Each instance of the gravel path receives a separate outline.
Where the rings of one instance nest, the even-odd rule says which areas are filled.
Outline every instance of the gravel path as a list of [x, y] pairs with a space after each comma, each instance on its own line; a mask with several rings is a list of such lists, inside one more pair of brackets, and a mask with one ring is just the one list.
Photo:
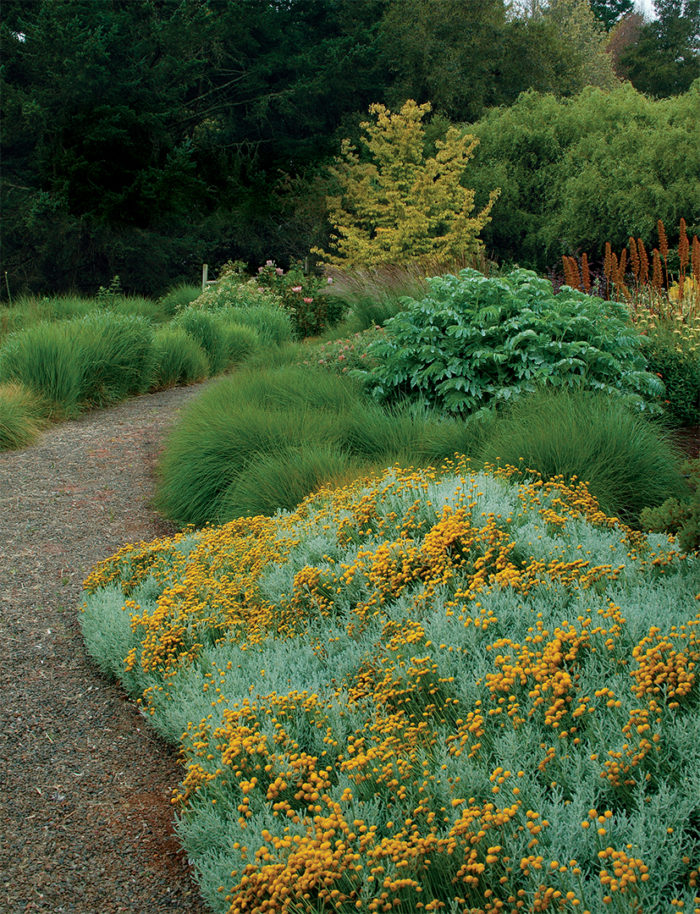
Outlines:
[[149, 540], [170, 531], [148, 506], [153, 490], [153, 469], [158, 448], [179, 407], [201, 388], [190, 386], [143, 396], [47, 430], [33, 448], [0, 455], [0, 812], [0, 911], [7, 914], [41, 911], [89, 914], [183, 912], [194, 914], [205, 910], [173, 832], [170, 792], [180, 779], [175, 752], [156, 737], [117, 685], [105, 679], [85, 655], [76, 612], [82, 581], [92, 565], [130, 541]]

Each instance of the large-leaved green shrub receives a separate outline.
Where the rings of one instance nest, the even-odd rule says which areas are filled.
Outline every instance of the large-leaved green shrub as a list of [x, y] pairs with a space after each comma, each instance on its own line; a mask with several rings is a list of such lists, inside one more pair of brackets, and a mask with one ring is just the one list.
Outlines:
[[550, 282], [522, 269], [499, 278], [488, 278], [470, 268], [456, 274], [428, 279], [429, 291], [423, 300], [408, 302], [405, 309], [386, 323], [382, 336], [368, 349], [375, 363], [365, 377], [371, 390], [379, 399], [416, 398], [455, 414], [468, 414], [483, 407], [498, 406], [542, 385], [588, 388], [633, 397], [641, 408], [664, 392], [659, 379], [645, 370], [646, 364], [640, 350], [640, 335], [630, 324], [625, 306], [617, 302], [606, 302], [564, 286], [556, 297]]

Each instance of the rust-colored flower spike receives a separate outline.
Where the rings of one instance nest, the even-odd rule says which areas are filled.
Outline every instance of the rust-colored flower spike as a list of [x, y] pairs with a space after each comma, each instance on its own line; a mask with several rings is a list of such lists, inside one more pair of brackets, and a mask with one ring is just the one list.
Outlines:
[[621, 281], [619, 270], [618, 258], [615, 252], [611, 252], [611, 271], [610, 269], [612, 283], [616, 286], [619, 286]]
[[680, 266], [680, 284], [682, 287], [686, 266], [687, 268], [689, 257], [689, 249], [690, 247], [686, 229], [686, 220], [681, 216], [680, 223], [680, 230], [678, 250]]
[[619, 270], [620, 282], [623, 283], [627, 265], [627, 249], [626, 247], [622, 249], [619, 261]]
[[652, 287], [658, 291], [661, 291], [663, 283], [662, 282], [662, 272], [660, 255], [658, 249], [654, 247], [652, 257]]
[[667, 238], [664, 225], [662, 220], [658, 220], [657, 225], [659, 240], [659, 252], [665, 263], [667, 262], [668, 254], [669, 251]]
[[574, 257], [570, 257], [571, 273], [572, 282], [571, 284], [573, 289], [579, 290], [582, 288], [578, 265], [576, 260]]
[[610, 242], [605, 242], [604, 269], [604, 274], [609, 281], [611, 274], [612, 263], [611, 256], [612, 254]]
[[637, 244], [634, 237], [630, 236], [629, 239], [629, 244], [630, 258], [635, 279], [639, 284], [640, 278], [640, 273], [641, 267], [639, 254], [637, 248]]
[[692, 273], [696, 282], [700, 283], [700, 242], [697, 236], [694, 236], [692, 241], [691, 256]]
[[583, 287], [586, 293], [590, 292], [591, 287], [592, 286], [588, 260], [586, 252], [583, 252], [581, 259], [581, 268]]
[[637, 249], [640, 261], [640, 275], [639, 282], [643, 285], [647, 284], [649, 280], [649, 261], [644, 244], [641, 238], [637, 238]]
[[565, 284], [572, 287], [572, 275], [571, 268], [570, 259], [568, 255], [562, 255], [563, 268]]

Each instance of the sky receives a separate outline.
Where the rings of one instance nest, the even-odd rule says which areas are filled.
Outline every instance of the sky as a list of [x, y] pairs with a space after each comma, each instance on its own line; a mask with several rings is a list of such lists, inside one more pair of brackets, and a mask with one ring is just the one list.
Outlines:
[[638, 11], [642, 13], [648, 18], [653, 18], [653, 9], [652, 0], [635, 0], [635, 7]]

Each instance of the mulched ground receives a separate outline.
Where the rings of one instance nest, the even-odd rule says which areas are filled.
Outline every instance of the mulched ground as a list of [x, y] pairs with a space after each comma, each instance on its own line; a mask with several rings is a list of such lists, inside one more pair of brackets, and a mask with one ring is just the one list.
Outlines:
[[149, 507], [157, 451], [180, 406], [199, 392], [198, 386], [142, 396], [108, 410], [97, 411], [46, 431], [35, 447], [0, 455], [0, 871], [0, 910], [12, 914], [40, 911], [88, 914], [183, 912], [197, 914], [205, 910], [173, 832], [170, 793], [181, 777], [174, 750], [157, 738], [118, 685], [105, 679], [85, 654], [76, 613], [82, 581], [92, 565], [128, 542], [146, 540], [171, 532]]

